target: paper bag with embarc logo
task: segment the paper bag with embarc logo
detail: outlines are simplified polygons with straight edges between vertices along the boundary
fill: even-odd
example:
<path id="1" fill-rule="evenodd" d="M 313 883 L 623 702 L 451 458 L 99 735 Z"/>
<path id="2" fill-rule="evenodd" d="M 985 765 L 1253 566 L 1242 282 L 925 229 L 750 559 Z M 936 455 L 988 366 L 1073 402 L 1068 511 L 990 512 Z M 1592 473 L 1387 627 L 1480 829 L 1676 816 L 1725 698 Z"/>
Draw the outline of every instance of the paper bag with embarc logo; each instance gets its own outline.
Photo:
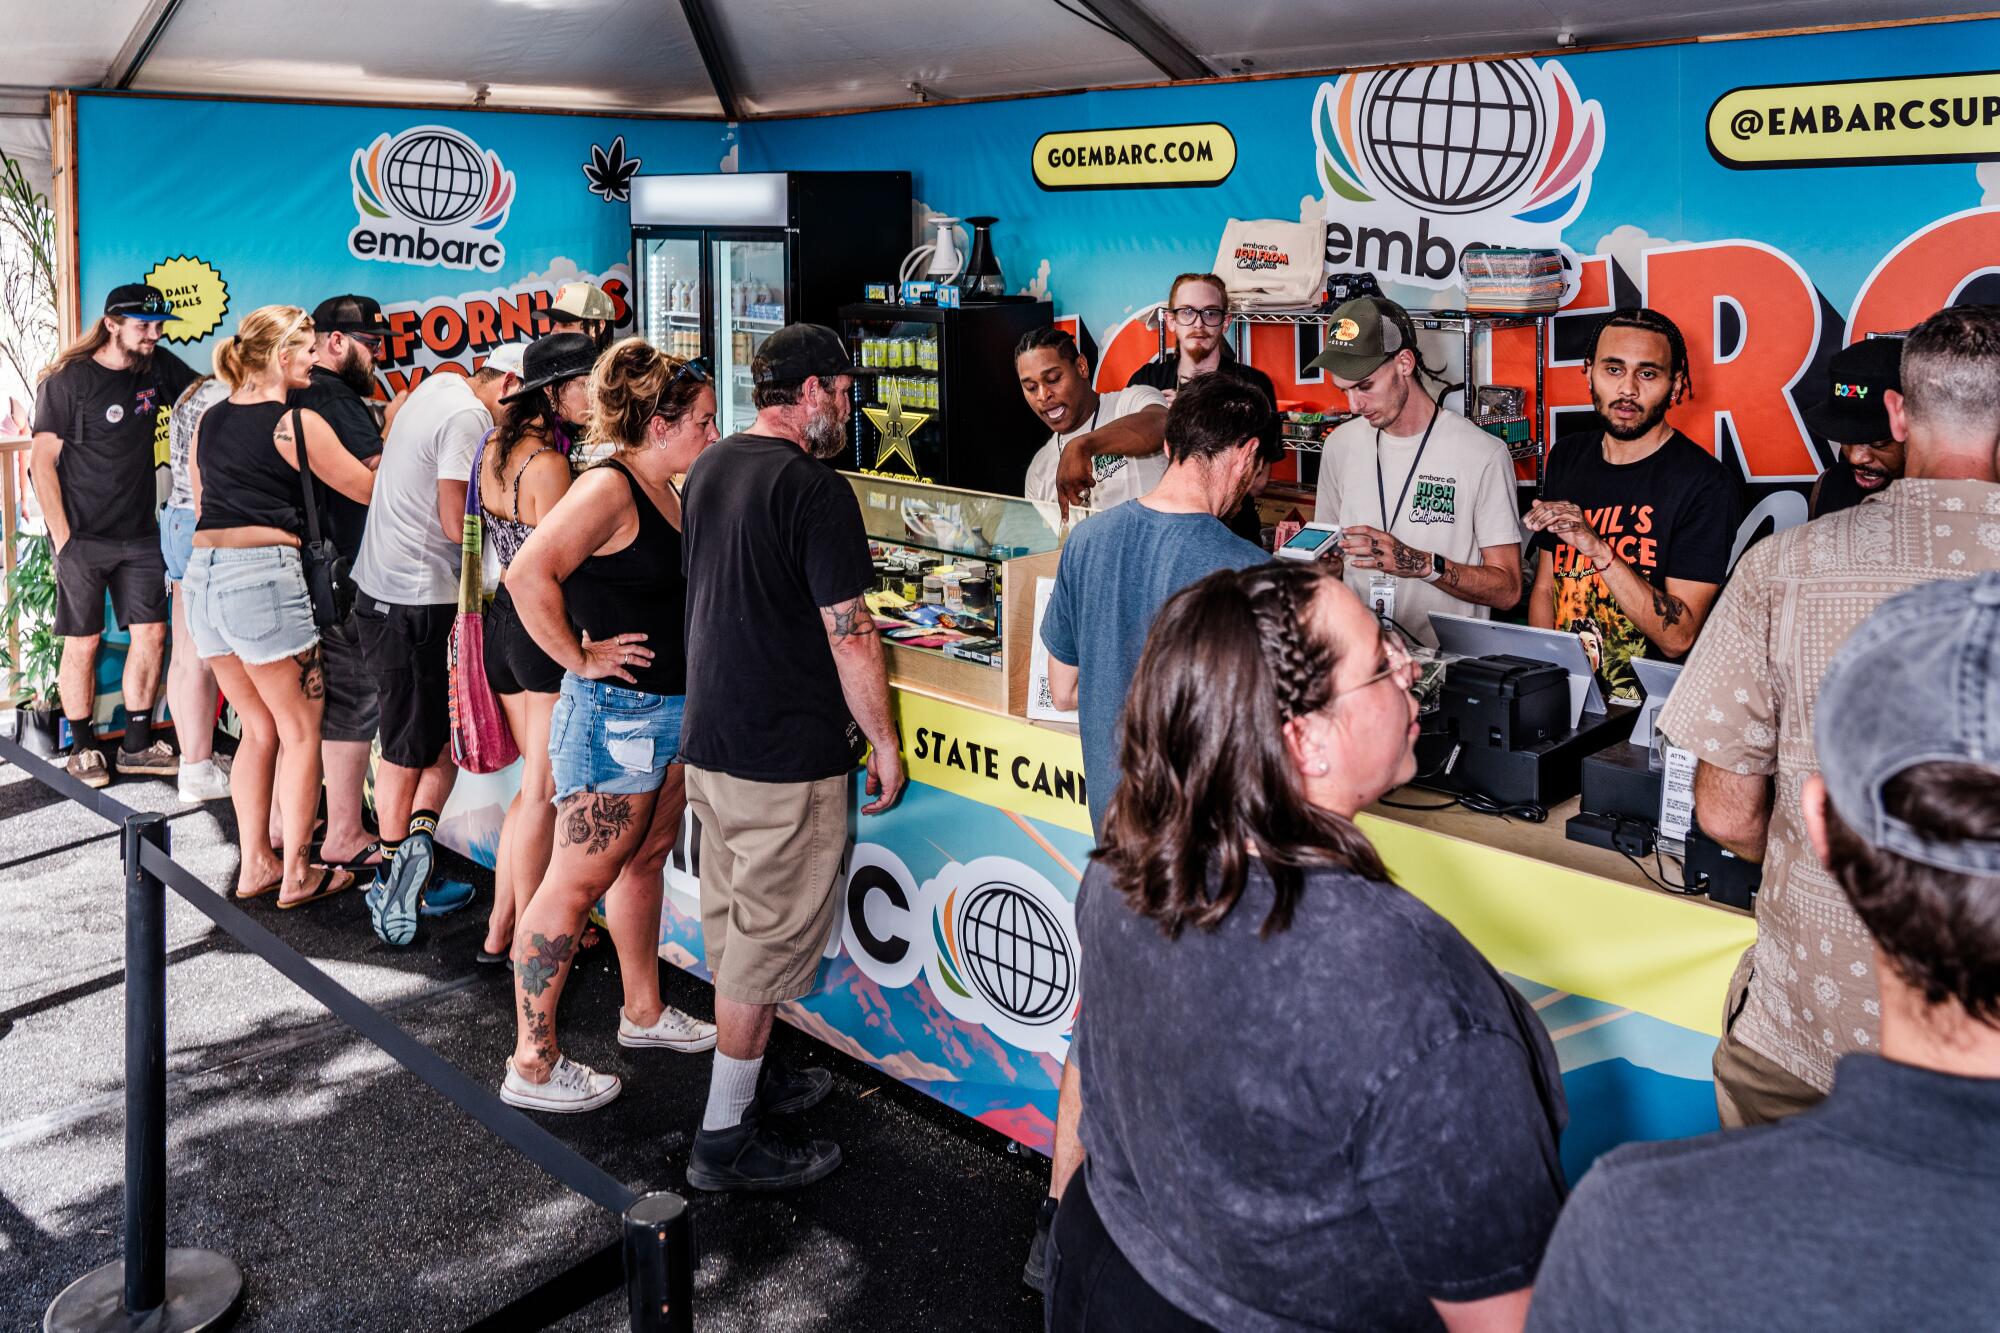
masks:
<path id="1" fill-rule="evenodd" d="M 1321 221 L 1244 220 L 1231 218 L 1225 226 L 1214 272 L 1226 282 L 1231 306 L 1252 309 L 1279 309 L 1311 306 L 1319 300 L 1325 269 L 1325 224 Z"/>

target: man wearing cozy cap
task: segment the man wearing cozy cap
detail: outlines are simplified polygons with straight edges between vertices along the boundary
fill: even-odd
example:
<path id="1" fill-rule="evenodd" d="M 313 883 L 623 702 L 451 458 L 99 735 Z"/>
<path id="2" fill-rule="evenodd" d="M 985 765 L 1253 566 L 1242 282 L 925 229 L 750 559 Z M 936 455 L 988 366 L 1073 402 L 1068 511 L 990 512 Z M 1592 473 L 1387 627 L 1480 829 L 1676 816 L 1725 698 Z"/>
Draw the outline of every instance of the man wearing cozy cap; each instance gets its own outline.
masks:
<path id="1" fill-rule="evenodd" d="M 1905 448 L 1891 433 L 1886 404 L 1887 392 L 1900 392 L 1901 336 L 1866 338 L 1839 350 L 1829 362 L 1830 391 L 1828 399 L 1803 413 L 1806 424 L 1841 450 L 1842 461 L 1826 469 L 1814 486 L 1809 501 L 1809 517 L 1816 518 L 1858 504 L 1866 496 L 1878 493 L 1905 471 Z"/>
<path id="2" fill-rule="evenodd" d="M 1831 767 L 1814 749 L 1816 715 L 1829 726 L 1820 683 L 1830 657 L 1876 606 L 1902 589 L 1937 579 L 1960 580 L 2000 568 L 2000 484 L 1996 484 L 1995 443 L 2000 437 L 2000 308 L 1963 306 L 1937 313 L 1911 331 L 1902 347 L 1901 390 L 1884 392 L 1891 430 L 1907 447 L 1907 474 L 1864 503 L 1773 535 L 1745 553 L 1659 718 L 1661 732 L 1697 758 L 1693 817 L 1706 834 L 1746 860 L 1763 862 L 1756 942 L 1739 963 L 1725 998 L 1723 1033 L 1713 1060 L 1718 1110 L 1725 1127 L 1767 1122 L 1814 1104 L 1831 1085 L 1842 1053 L 1878 1049 L 1877 963 L 1866 931 L 1807 837 L 1799 800 L 1810 775 Z M 1902 706 L 1887 686 L 1846 706 L 1872 712 Z"/>
<path id="3" fill-rule="evenodd" d="M 352 611 L 344 621 L 321 631 L 326 697 L 321 731 L 328 820 L 316 856 L 320 861 L 366 872 L 380 863 L 380 849 L 362 824 L 364 793 L 371 747 L 380 722 L 376 686 L 362 654 L 357 620 Z M 373 469 L 379 466 L 384 443 L 368 401 L 376 392 L 375 370 L 391 329 L 377 301 L 367 295 L 345 294 L 324 299 L 312 310 L 315 361 L 309 385 L 291 393 L 292 405 L 317 411 L 351 454 Z M 325 492 L 331 538 L 352 569 L 359 556 L 370 509 L 327 487 Z"/>
<path id="4" fill-rule="evenodd" d="M 549 326 L 551 333 L 580 333 L 589 337 L 597 351 L 605 350 L 612 338 L 616 321 L 616 309 L 609 296 L 597 286 L 587 282 L 577 281 L 562 285 L 550 309 Z"/>
<path id="5" fill-rule="evenodd" d="M 1853 632 L 1825 672 L 1814 731 L 1822 771 L 1804 781 L 1800 816 L 1806 840 L 1861 926 L 1880 1038 L 1841 1056 L 1826 1101 L 1778 1125 L 1672 1142 L 1623 1145 L 1597 1160 L 1566 1207 L 1537 1275 L 1528 1329 L 1565 1333 L 1621 1328 L 1990 1329 L 2000 1296 L 2000 836 L 2000 573 L 1920 585 L 1885 602 Z M 1810 950 L 1796 962 L 1802 972 L 1823 966 Z"/>
<path id="6" fill-rule="evenodd" d="M 131 633 L 121 682 L 127 727 L 115 763 L 121 773 L 173 776 L 179 765 L 173 750 L 150 734 L 168 625 L 167 577 L 155 507 L 157 462 L 163 460 L 169 410 L 198 375 L 170 351 L 156 349 L 164 324 L 175 316 L 163 292 L 141 283 L 112 288 L 100 319 L 56 358 L 37 385 L 30 463 L 31 480 L 50 532 L 57 586 L 53 631 L 64 639 L 58 682 L 59 699 L 71 733 L 67 772 L 94 788 L 109 784 L 109 770 L 91 735 L 96 701 L 96 659 L 109 591 L 117 624 Z"/>
<path id="7" fill-rule="evenodd" d="M 892 807 L 905 783 L 888 695 L 883 649 L 864 596 L 874 575 L 857 498 L 845 480 L 820 462 L 843 451 L 854 367 L 838 334 L 821 326 L 795 323 L 768 336 L 752 361 L 754 420 L 749 430 L 721 439 L 693 464 L 684 487 L 684 561 L 687 578 L 687 697 L 681 744 L 689 803 L 702 831 L 701 906 L 706 960 L 714 978 L 718 1042 L 710 1092 L 688 1172 L 690 1186 L 710 1190 L 791 1188 L 819 1179 L 839 1166 L 840 1150 L 831 1142 L 789 1143 L 770 1134 L 764 1119 L 805 1109 L 826 1095 L 832 1076 L 819 1069 L 785 1070 L 763 1058 L 776 1007 L 810 992 L 838 910 L 852 771 L 867 747 L 867 815 Z"/>
<path id="8" fill-rule="evenodd" d="M 1361 297 L 1340 306 L 1326 324 L 1324 349 L 1309 367 L 1326 372 L 1357 415 L 1333 431 L 1324 448 L 1315 513 L 1316 520 L 1341 525 L 1345 581 L 1362 600 L 1430 646 L 1438 642 L 1429 618 L 1434 611 L 1486 619 L 1494 608 L 1511 609 L 1522 595 L 1521 551 L 1512 463 L 1501 441 L 1436 402 L 1417 380 L 1423 366 L 1412 321 L 1401 307 L 1381 297 Z"/>

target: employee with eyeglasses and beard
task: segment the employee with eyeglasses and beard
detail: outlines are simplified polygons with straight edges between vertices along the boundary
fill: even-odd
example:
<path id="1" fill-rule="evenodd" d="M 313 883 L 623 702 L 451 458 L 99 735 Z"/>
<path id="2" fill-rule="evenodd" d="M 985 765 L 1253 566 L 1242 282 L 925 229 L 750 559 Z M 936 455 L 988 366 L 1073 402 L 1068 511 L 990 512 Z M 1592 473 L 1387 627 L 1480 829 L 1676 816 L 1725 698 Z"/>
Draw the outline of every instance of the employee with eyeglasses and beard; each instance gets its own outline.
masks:
<path id="1" fill-rule="evenodd" d="M 1584 368 L 1603 431 L 1574 433 L 1557 440 L 1550 451 L 1542 495 L 1525 517 L 1539 555 L 1529 609 L 1531 625 L 1578 633 L 1604 686 L 1620 699 L 1636 699 L 1639 689 L 1629 661 L 1637 656 L 1679 660 L 1692 647 L 1727 575 L 1741 504 L 1740 489 L 1725 465 L 1666 421 L 1669 408 L 1692 394 L 1686 347 L 1677 325 L 1651 309 L 1627 306 L 1606 317 L 1596 330 Z"/>
<path id="2" fill-rule="evenodd" d="M 1127 387 L 1142 386 L 1158 389 L 1171 405 L 1181 387 L 1207 373 L 1224 373 L 1250 382 L 1262 391 L 1274 410 L 1260 436 L 1260 465 L 1249 491 L 1232 515 L 1223 516 L 1231 531 L 1249 541 L 1261 543 L 1262 532 L 1254 498 L 1269 480 L 1271 467 L 1282 458 L 1274 382 L 1263 371 L 1238 359 L 1223 334 L 1228 318 L 1227 292 L 1222 279 L 1211 273 L 1184 273 L 1174 278 L 1161 318 L 1175 333 L 1177 346 L 1139 368 L 1129 378 Z"/>

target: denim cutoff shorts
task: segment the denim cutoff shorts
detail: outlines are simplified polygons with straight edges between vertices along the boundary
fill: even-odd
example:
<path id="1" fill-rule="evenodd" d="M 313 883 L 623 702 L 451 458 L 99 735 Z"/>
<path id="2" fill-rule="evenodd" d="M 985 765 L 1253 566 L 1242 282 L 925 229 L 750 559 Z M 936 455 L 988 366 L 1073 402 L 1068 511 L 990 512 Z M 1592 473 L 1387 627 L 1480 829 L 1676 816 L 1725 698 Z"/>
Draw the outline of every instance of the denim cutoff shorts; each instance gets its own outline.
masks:
<path id="1" fill-rule="evenodd" d="M 637 794 L 657 792 L 664 784 L 667 768 L 677 759 L 686 697 L 648 693 L 607 682 L 587 680 L 565 671 L 551 718 L 550 753 L 556 803 L 578 793 Z"/>
<path id="2" fill-rule="evenodd" d="M 206 659 L 234 654 L 248 667 L 290 658 L 317 645 L 319 639 L 298 549 L 287 545 L 246 548 L 193 548 L 184 578 L 189 628 L 198 655 Z"/>
<path id="3" fill-rule="evenodd" d="M 169 580 L 178 582 L 184 579 L 192 551 L 192 540 L 196 526 L 196 515 L 191 508 L 168 507 L 162 510 L 160 517 L 160 547 Z"/>

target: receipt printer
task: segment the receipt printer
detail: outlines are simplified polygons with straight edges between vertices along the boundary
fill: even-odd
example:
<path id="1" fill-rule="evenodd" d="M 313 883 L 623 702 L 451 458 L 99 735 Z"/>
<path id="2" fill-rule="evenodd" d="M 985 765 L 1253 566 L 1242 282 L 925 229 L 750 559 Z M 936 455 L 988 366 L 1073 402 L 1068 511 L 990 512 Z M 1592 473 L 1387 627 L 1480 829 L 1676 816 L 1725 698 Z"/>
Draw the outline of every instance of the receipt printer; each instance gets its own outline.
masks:
<path id="1" fill-rule="evenodd" d="M 1531 803 L 1549 807 L 1578 794 L 1583 756 L 1630 733 L 1632 709 L 1620 707 L 1614 716 L 1585 712 L 1582 728 L 1572 728 L 1570 679 L 1563 667 L 1519 656 L 1499 654 L 1454 660 L 1447 669 L 1438 704 L 1443 726 L 1419 743 L 1419 785 L 1450 792 L 1475 793 L 1502 803 Z"/>

